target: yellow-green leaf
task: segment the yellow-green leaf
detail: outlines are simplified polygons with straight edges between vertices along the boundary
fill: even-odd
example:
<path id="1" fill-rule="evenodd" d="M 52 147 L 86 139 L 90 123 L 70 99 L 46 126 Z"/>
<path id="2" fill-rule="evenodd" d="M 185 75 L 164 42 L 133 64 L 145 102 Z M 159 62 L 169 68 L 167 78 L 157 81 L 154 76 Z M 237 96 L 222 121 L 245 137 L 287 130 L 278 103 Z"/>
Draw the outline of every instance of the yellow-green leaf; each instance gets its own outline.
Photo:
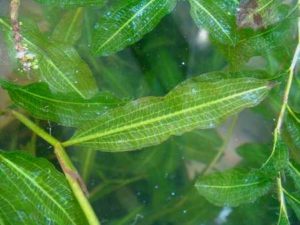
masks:
<path id="1" fill-rule="evenodd" d="M 271 87 L 268 81 L 251 78 L 219 79 L 209 79 L 199 76 L 182 83 L 164 97 L 146 97 L 131 102 L 122 107 L 110 110 L 98 120 L 96 120 L 92 123 L 88 123 L 81 128 L 72 139 L 63 144 L 66 146 L 78 144 L 94 149 L 106 151 L 125 151 L 137 149 L 152 145 L 158 144 L 164 141 L 172 135 L 179 135 L 185 132 L 198 128 L 204 129 L 213 128 L 229 116 L 239 112 L 245 108 L 254 106 L 260 103 L 266 96 Z M 224 74 L 216 72 L 210 75 Z"/>

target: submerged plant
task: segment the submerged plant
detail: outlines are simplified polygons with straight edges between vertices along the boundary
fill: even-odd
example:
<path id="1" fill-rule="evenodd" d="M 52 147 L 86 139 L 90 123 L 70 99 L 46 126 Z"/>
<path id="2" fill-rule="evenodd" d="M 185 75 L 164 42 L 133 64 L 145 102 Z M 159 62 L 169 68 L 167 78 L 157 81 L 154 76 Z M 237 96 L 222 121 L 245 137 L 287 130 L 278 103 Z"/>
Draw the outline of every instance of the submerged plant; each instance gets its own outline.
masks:
<path id="1" fill-rule="evenodd" d="M 297 65 L 300 52 L 300 38 L 299 2 L 275 0 L 191 0 L 187 1 L 167 0 L 124 0 L 116 1 L 94 0 L 38 0 L 34 3 L 24 0 L 11 0 L 9 16 L 0 17 L 0 26 L 13 72 L 0 78 L 0 85 L 8 94 L 11 101 L 2 107 L 0 121 L 1 147 L 0 156 L 0 224 L 101 224 L 177 224 L 276 224 L 280 225 L 299 224 L 300 218 L 300 91 L 300 83 Z M 240 159 L 232 161 L 232 153 L 238 154 Z M 20 122 L 26 127 L 16 125 Z"/>

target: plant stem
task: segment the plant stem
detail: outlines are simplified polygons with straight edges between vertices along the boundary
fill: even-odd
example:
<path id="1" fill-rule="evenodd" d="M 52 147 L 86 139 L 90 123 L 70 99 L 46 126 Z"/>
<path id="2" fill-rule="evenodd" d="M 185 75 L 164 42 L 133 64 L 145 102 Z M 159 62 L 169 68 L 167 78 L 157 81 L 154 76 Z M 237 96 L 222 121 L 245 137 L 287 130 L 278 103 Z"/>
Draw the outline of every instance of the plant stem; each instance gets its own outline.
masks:
<path id="1" fill-rule="evenodd" d="M 300 17 L 298 20 L 298 41 L 296 49 L 293 57 L 292 62 L 289 68 L 289 74 L 287 82 L 284 93 L 282 104 L 274 132 L 273 147 L 272 151 L 269 157 L 263 165 L 263 167 L 268 163 L 273 156 L 275 152 L 278 139 L 280 135 L 285 113 L 287 110 L 288 106 L 288 102 L 289 96 L 291 89 L 294 76 L 295 69 L 297 64 L 298 58 L 300 54 Z"/>
<path id="2" fill-rule="evenodd" d="M 203 170 L 202 174 L 205 175 L 209 173 L 210 171 L 220 159 L 226 149 L 234 131 L 234 129 L 236 125 L 238 117 L 238 115 L 235 115 L 233 118 L 226 136 L 224 142 L 224 143 L 220 148 L 217 154 L 205 169 Z"/>
<path id="3" fill-rule="evenodd" d="M 286 206 L 285 202 L 284 189 L 282 186 L 281 174 L 279 173 L 278 177 L 277 178 L 278 197 L 280 204 L 280 215 L 279 219 L 283 213 L 288 220 L 288 215 Z"/>
<path id="4" fill-rule="evenodd" d="M 54 151 L 57 158 L 63 171 L 70 186 L 79 204 L 85 215 L 89 225 L 101 225 L 84 193 L 85 187 L 76 169 L 59 141 L 47 133 L 30 120 L 23 115 L 15 111 L 12 111 L 12 114 L 21 122 L 39 136 L 54 147 Z"/>

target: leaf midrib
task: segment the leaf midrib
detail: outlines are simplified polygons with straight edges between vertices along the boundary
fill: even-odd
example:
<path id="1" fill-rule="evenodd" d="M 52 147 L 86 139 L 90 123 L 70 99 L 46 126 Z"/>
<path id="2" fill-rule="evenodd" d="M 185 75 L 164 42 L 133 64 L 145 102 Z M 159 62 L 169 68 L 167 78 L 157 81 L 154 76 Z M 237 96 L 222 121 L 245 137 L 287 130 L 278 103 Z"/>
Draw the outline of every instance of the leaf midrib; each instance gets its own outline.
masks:
<path id="1" fill-rule="evenodd" d="M 215 22 L 217 25 L 229 40 L 232 44 L 234 43 L 230 36 L 227 34 L 223 27 L 215 17 L 201 4 L 198 1 L 194 0 L 190 0 L 192 1 L 199 7 L 210 17 L 211 17 L 214 22 L 215 20 Z"/>
<path id="2" fill-rule="evenodd" d="M 97 51 L 101 51 L 101 49 L 114 39 L 117 35 L 131 23 L 137 16 L 138 15 L 142 12 L 153 3 L 157 0 L 152 0 L 150 1 L 144 6 L 139 10 L 130 18 L 109 38 L 97 49 Z"/>
<path id="3" fill-rule="evenodd" d="M 237 188 L 246 187 L 252 186 L 260 184 L 265 183 L 265 181 L 259 181 L 255 182 L 247 184 L 230 185 L 216 185 L 200 184 L 199 184 L 194 185 L 198 188 L 208 188 L 225 189 L 233 189 Z"/>
<path id="4" fill-rule="evenodd" d="M 110 130 L 107 131 L 102 133 L 98 133 L 91 135 L 90 135 L 83 137 L 74 138 L 70 140 L 63 143 L 63 146 L 68 146 L 81 143 L 87 141 L 105 136 L 116 133 L 131 129 L 136 128 L 143 126 L 148 125 L 155 122 L 163 120 L 183 114 L 187 112 L 191 112 L 202 108 L 207 107 L 220 102 L 234 98 L 240 96 L 253 92 L 255 92 L 264 89 L 268 89 L 268 86 L 264 86 L 257 88 L 235 94 L 209 102 L 192 107 L 188 108 L 172 113 L 167 114 L 162 116 L 160 116 L 133 124 L 131 125 L 127 125 Z M 82 136 L 86 133 L 90 132 L 88 129 L 87 131 L 81 134 L 80 136 Z M 95 129 L 97 128 L 93 128 L 91 129 Z"/>

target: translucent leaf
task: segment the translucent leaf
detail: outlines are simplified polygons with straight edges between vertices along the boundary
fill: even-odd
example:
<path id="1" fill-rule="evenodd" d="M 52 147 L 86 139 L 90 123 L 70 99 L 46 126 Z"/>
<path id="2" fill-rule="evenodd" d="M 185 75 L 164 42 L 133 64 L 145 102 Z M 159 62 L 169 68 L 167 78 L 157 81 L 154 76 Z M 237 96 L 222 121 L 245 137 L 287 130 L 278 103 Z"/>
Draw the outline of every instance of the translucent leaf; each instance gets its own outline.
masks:
<path id="1" fill-rule="evenodd" d="M 70 45 L 74 45 L 81 35 L 84 12 L 83 8 L 78 8 L 75 10 L 71 10 L 65 13 L 62 18 L 58 24 L 55 28 L 52 34 L 52 39 L 59 42 L 65 43 Z"/>
<path id="2" fill-rule="evenodd" d="M 271 87 L 268 81 L 251 78 L 242 78 L 208 81 L 199 77 L 187 80 L 175 88 L 164 97 L 148 97 L 139 99 L 131 102 L 122 107 L 119 107 L 114 110 L 110 110 L 100 119 L 92 123 L 88 123 L 81 128 L 73 138 L 65 143 L 66 146 L 77 144 L 104 151 L 120 151 L 133 150 L 160 143 L 172 135 L 179 135 L 185 132 L 198 128 L 206 129 L 214 127 L 226 118 L 231 115 L 239 112 L 245 108 L 254 106 L 260 103 L 266 96 Z"/>
<path id="3" fill-rule="evenodd" d="M 45 83 L 37 83 L 26 86 L 23 87 L 0 79 L 0 85 L 7 90 L 12 100 L 19 106 L 27 110 L 34 116 L 40 119 L 53 121 L 66 126 L 78 126 L 88 121 L 92 121 L 99 117 L 109 108 L 115 107 L 124 104 L 119 100 L 108 93 L 99 94 L 88 100 L 82 98 L 76 95 L 56 94 L 51 92 Z"/>
<path id="4" fill-rule="evenodd" d="M 236 41 L 235 28 L 235 14 L 237 6 L 237 1 L 210 0 L 189 0 L 191 7 L 191 14 L 196 24 L 201 28 L 205 28 L 209 31 L 212 38 L 224 44 L 234 45 Z"/>
<path id="5" fill-rule="evenodd" d="M 237 206 L 243 203 L 247 203 L 254 202 L 258 198 L 262 196 L 268 192 L 272 185 L 272 180 L 265 176 L 259 171 L 254 171 L 249 173 L 241 172 L 236 170 L 226 171 L 228 172 L 218 173 L 204 177 L 200 177 L 197 181 L 195 185 L 200 194 L 202 195 L 213 204 L 222 206 L 225 205 L 233 206 Z"/>
<path id="6" fill-rule="evenodd" d="M 104 16 L 99 19 L 99 23 L 95 24 L 95 30 L 93 36 L 92 50 L 95 54 L 102 55 L 108 55 L 123 49 L 127 46 L 136 42 L 142 38 L 147 33 L 154 29 L 154 28 L 166 14 L 172 11 L 176 4 L 176 0 L 133 0 L 127 1 L 123 0 L 115 4 L 114 4 L 110 10 L 106 12 Z"/>
<path id="7" fill-rule="evenodd" d="M 49 85 L 50 89 L 56 92 L 73 93 L 85 98 L 89 98 L 99 91 L 98 90 L 95 80 L 88 66 L 80 57 L 76 50 L 71 46 L 50 41 L 39 32 L 33 24 L 25 22 L 22 26 L 23 43 L 27 45 L 30 52 L 36 56 L 38 68 L 39 69 L 34 71 Z M 11 28 L 9 24 L 0 18 L 0 25 L 11 40 Z M 13 46 L 12 39 L 11 42 L 11 46 Z"/>
<path id="8" fill-rule="evenodd" d="M 40 3 L 49 5 L 54 6 L 66 7 L 79 6 L 101 5 L 104 1 L 105 0 L 34 0 Z"/>
<path id="9" fill-rule="evenodd" d="M 0 151 L 0 173 L 1 177 L 0 186 L 0 203 L 1 207 L 0 214 L 0 221 L 3 220 L 5 224 L 67 224 L 78 225 L 87 224 L 85 217 L 82 213 L 72 193 L 64 176 L 60 173 L 47 161 L 43 159 L 38 159 L 20 152 L 6 152 Z"/>

